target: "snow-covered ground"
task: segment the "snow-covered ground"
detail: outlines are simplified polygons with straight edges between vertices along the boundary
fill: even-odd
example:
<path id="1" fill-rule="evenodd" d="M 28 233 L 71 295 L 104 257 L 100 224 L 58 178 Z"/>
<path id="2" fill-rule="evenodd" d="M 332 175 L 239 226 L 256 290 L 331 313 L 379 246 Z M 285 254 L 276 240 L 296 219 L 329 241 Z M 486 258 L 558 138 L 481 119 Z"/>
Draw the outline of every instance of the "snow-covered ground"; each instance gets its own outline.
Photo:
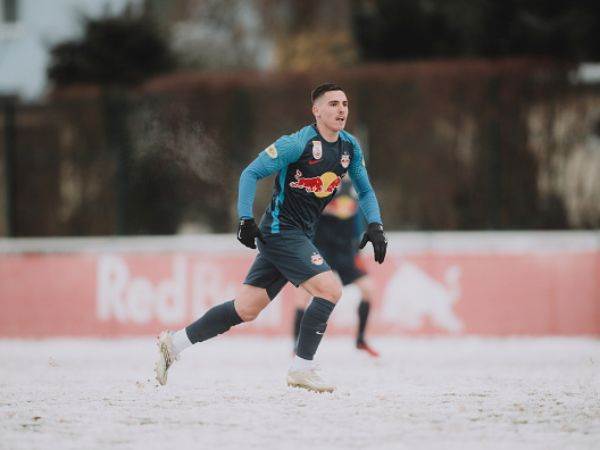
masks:
<path id="1" fill-rule="evenodd" d="M 339 389 L 334 394 L 316 394 L 286 387 L 283 379 L 292 354 L 289 340 L 240 337 L 222 337 L 190 348 L 172 368 L 168 385 L 159 388 L 153 380 L 155 349 L 153 339 L 101 340 L 55 340 L 33 341 L 0 340 L 0 448 L 5 449 L 280 449 L 419 449 L 423 448 L 450 449 L 600 449 L 600 341 L 593 339 L 546 338 L 542 339 L 408 338 L 373 339 L 383 356 L 376 361 L 353 350 L 350 337 L 326 338 L 317 357 L 325 374 L 335 379 Z"/>

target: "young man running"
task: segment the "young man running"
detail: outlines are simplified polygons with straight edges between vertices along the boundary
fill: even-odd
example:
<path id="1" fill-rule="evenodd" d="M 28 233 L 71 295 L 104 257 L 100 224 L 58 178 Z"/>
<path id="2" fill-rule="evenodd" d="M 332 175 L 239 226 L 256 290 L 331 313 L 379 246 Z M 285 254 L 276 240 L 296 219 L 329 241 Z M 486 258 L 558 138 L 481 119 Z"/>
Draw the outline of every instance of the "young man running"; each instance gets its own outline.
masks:
<path id="1" fill-rule="evenodd" d="M 375 260 L 381 264 L 385 257 L 387 246 L 378 204 L 367 174 L 361 149 L 355 138 L 344 130 L 348 115 L 348 101 L 342 87 L 329 83 L 318 86 L 311 94 L 312 110 L 316 123 L 305 127 L 295 133 L 283 136 L 268 147 L 242 172 L 239 185 L 238 207 L 239 223 L 238 240 L 247 247 L 258 248 L 259 252 L 236 298 L 212 308 L 196 321 L 176 332 L 164 331 L 158 338 L 159 358 L 156 364 L 156 377 L 160 384 L 166 384 L 168 370 L 180 353 L 188 347 L 226 332 L 233 326 L 255 319 L 288 281 L 306 290 L 314 298 L 305 312 L 300 326 L 297 353 L 287 374 L 287 385 L 322 392 L 331 392 L 335 387 L 323 379 L 314 368 L 313 359 L 325 331 L 328 319 L 342 292 L 341 283 L 320 254 L 312 241 L 316 222 L 323 209 L 329 202 L 346 174 L 350 176 L 358 194 L 360 207 L 369 223 L 364 239 L 372 242 Z M 258 227 L 253 217 L 253 205 L 257 181 L 277 172 L 272 200 Z"/>

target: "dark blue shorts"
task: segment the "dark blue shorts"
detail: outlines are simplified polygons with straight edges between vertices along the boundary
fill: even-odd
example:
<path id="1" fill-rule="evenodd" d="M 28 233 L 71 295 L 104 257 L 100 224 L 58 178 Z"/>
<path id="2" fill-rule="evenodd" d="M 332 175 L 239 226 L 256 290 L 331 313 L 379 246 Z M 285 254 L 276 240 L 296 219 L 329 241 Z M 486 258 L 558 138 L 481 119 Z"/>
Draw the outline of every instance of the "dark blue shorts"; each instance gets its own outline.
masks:
<path id="1" fill-rule="evenodd" d="M 259 252 L 245 279 L 244 284 L 266 289 L 270 299 L 275 297 L 288 281 L 297 286 L 316 275 L 332 270 L 310 239 L 305 234 L 298 230 L 283 230 L 278 234 L 264 234 L 266 245 L 257 240 Z"/>
<path id="2" fill-rule="evenodd" d="M 356 252 L 351 249 L 350 251 L 342 250 L 329 246 L 323 244 L 319 244 L 318 248 L 323 256 L 330 266 L 333 271 L 337 272 L 344 286 L 352 283 L 358 279 L 366 275 L 366 271 L 361 268 L 357 262 L 358 256 Z"/>

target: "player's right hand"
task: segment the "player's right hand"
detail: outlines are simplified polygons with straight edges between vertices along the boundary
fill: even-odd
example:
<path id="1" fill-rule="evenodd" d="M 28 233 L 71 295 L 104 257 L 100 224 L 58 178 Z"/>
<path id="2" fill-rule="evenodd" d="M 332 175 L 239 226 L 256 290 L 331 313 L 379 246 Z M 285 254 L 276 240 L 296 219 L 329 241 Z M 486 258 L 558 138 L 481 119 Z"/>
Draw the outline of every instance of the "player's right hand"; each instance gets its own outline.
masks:
<path id="1" fill-rule="evenodd" d="M 240 222 L 237 235 L 237 239 L 244 245 L 249 248 L 256 249 L 255 239 L 259 239 L 264 245 L 265 241 L 264 236 L 256 224 L 253 218 L 247 218 L 239 220 Z"/>
<path id="2" fill-rule="evenodd" d="M 376 223 L 375 222 L 368 225 L 367 230 L 364 234 L 361 242 L 359 246 L 360 249 L 364 248 L 368 241 L 371 241 L 373 246 L 374 252 L 374 260 L 380 264 L 384 261 L 386 253 L 387 247 L 387 240 L 384 233 L 382 224 Z"/>

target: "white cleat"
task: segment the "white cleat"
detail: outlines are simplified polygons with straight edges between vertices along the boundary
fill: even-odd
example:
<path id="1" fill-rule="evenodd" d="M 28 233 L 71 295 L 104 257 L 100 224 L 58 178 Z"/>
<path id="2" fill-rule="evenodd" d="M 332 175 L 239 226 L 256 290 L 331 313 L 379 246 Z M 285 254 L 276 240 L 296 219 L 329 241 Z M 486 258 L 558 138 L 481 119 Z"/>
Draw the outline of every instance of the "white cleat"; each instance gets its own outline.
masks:
<path id="1" fill-rule="evenodd" d="M 165 385 L 167 381 L 167 373 L 169 368 L 178 358 L 174 350 L 172 338 L 172 333 L 169 331 L 164 331 L 158 336 L 157 343 L 159 350 L 159 357 L 156 363 L 155 367 L 156 379 L 161 385 Z"/>
<path id="2" fill-rule="evenodd" d="M 291 387 L 296 387 L 306 389 L 315 392 L 333 392 L 336 387 L 327 382 L 321 377 L 316 368 L 312 368 L 303 370 L 289 370 L 287 376 L 287 385 Z"/>

